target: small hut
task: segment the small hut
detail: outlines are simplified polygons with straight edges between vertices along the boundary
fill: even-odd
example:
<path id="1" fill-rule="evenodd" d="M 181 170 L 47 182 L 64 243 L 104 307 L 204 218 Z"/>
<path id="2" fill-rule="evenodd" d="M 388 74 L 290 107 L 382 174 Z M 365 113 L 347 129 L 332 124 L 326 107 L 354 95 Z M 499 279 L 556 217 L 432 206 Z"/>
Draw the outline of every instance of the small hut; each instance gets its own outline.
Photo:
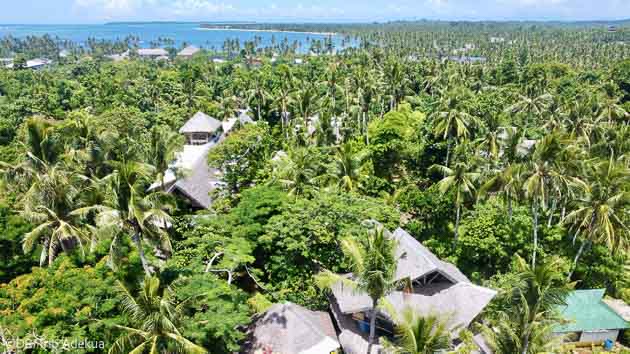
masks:
<path id="1" fill-rule="evenodd" d="M 597 343 L 609 340 L 616 341 L 620 330 L 630 328 L 625 320 L 607 304 L 602 300 L 606 289 L 591 289 L 587 290 L 576 290 L 570 293 L 566 300 L 566 305 L 558 307 L 558 309 L 567 323 L 559 326 L 554 329 L 554 333 L 559 334 L 575 334 L 578 342 L 593 342 Z"/>
<path id="2" fill-rule="evenodd" d="M 179 131 L 180 133 L 185 135 L 187 145 L 203 145 L 213 141 L 221 135 L 222 123 L 218 120 L 209 116 L 206 113 L 198 112 L 191 118 L 185 124 Z"/>

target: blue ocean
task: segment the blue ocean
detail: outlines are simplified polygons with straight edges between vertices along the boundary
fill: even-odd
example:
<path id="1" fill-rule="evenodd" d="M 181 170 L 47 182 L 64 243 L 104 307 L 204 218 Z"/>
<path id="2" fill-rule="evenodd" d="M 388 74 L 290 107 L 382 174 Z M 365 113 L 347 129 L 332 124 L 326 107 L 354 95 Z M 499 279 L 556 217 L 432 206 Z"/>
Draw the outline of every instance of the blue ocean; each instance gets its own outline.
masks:
<path id="1" fill-rule="evenodd" d="M 270 45 L 274 40 L 277 44 L 286 38 L 290 44 L 296 41 L 301 44 L 301 50 L 307 50 L 308 40 L 332 37 L 336 47 L 340 47 L 342 36 L 323 34 L 291 32 L 276 32 L 241 30 L 213 30 L 201 28 L 201 23 L 114 23 L 110 24 L 70 25 L 0 25 L 0 38 L 9 35 L 18 38 L 29 36 L 41 36 L 47 34 L 53 37 L 57 37 L 62 40 L 69 40 L 80 44 L 86 42 L 89 37 L 99 40 L 121 40 L 129 36 L 134 36 L 140 39 L 140 47 L 150 47 L 151 43 L 166 38 L 173 41 L 176 48 L 185 44 L 189 44 L 208 49 L 221 49 L 226 39 L 238 39 L 242 45 L 243 41 L 253 40 L 257 35 L 261 40 L 261 46 Z"/>

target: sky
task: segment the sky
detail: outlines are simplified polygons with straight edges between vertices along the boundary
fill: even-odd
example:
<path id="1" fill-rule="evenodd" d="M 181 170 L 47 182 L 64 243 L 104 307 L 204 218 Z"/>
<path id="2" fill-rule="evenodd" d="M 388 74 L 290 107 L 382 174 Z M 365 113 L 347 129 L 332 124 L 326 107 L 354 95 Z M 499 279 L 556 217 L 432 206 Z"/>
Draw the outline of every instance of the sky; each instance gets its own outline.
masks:
<path id="1" fill-rule="evenodd" d="M 0 24 L 63 24 L 102 23 L 116 21 L 274 21 L 282 22 L 301 21 L 339 22 L 429 19 L 456 20 L 606 20 L 630 18 L 630 0 L 322 0 L 312 1 L 290 0 L 81 0 L 0 0 Z"/>

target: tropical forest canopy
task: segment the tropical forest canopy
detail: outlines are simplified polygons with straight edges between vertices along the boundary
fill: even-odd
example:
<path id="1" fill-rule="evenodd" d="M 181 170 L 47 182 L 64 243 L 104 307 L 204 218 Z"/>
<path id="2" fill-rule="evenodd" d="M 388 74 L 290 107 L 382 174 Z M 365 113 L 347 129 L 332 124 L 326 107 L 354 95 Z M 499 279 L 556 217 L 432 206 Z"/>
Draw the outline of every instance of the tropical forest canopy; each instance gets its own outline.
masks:
<path id="1" fill-rule="evenodd" d="M 348 25 L 287 25 L 281 29 L 338 33 L 350 47 L 336 51 L 331 41 L 310 41 L 310 55 L 299 56 L 295 46 L 282 41 L 264 49 L 254 42 L 227 42 L 222 53 L 204 51 L 187 60 L 152 61 L 134 58 L 114 63 L 105 56 L 137 47 L 136 41 L 69 43 L 51 37 L 5 38 L 0 41 L 0 51 L 21 61 L 43 56 L 56 59 L 49 68 L 31 71 L 20 65 L 0 69 L 0 338 L 90 339 L 104 342 L 107 350 L 126 353 L 139 345 L 156 345 L 159 351 L 229 353 L 239 349 L 252 315 L 277 302 L 290 301 L 314 310 L 327 310 L 326 288 L 318 287 L 315 276 L 324 270 L 344 274 L 354 266 L 341 250 L 341 240 L 366 238 L 365 220 L 375 220 L 391 230 L 401 226 L 441 258 L 454 263 L 473 281 L 501 291 L 483 317 L 485 326 L 494 328 L 490 341 L 498 353 L 549 351 L 551 327 L 560 319 L 550 310 L 570 288 L 605 288 L 608 295 L 630 301 L 630 279 L 626 268 L 630 219 L 630 28 L 623 22 L 614 24 L 494 23 L 454 23 L 421 21 Z M 178 130 L 197 110 L 224 121 L 246 107 L 256 124 L 242 126 L 210 151 L 207 164 L 223 171 L 225 186 L 214 192 L 212 209 L 197 211 L 181 198 L 148 187 L 158 182 L 184 143 Z M 210 60 L 220 53 L 228 60 L 224 64 Z M 70 56 L 57 57 L 60 49 L 70 49 Z"/>

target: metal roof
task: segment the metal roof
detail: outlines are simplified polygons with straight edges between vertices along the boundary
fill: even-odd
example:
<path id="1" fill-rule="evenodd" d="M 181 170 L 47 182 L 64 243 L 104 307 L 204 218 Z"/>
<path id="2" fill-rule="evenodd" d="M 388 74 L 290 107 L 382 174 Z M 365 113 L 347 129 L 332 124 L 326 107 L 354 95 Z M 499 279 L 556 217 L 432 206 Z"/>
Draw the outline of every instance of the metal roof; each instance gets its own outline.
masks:
<path id="1" fill-rule="evenodd" d="M 620 329 L 630 328 L 627 322 L 620 316 L 602 300 L 605 293 L 605 289 L 591 289 L 587 290 L 576 290 L 570 293 L 566 299 L 566 305 L 560 306 L 558 308 L 565 319 L 572 322 L 557 327 L 553 332 L 569 332 L 594 331 Z"/>

